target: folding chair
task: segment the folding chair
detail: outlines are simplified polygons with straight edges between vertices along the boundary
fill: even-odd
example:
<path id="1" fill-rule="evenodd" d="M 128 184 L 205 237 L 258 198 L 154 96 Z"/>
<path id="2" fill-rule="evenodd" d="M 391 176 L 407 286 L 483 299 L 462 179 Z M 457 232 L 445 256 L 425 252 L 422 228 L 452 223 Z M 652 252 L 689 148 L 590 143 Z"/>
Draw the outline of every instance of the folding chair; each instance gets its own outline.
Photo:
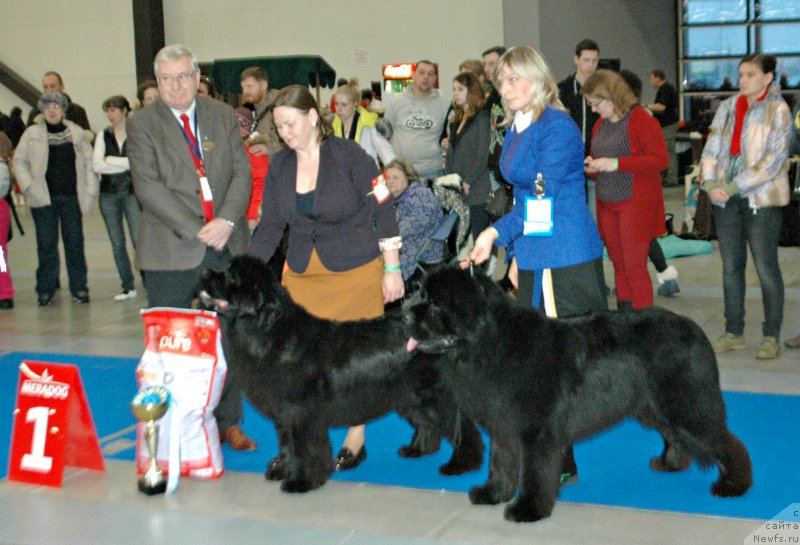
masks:
<path id="1" fill-rule="evenodd" d="M 415 271 L 406 283 L 406 295 L 402 305 L 412 305 L 415 301 L 415 296 L 418 292 L 427 275 L 439 269 L 452 263 L 458 254 L 458 247 L 448 255 L 449 246 L 448 242 L 459 220 L 459 214 L 454 210 L 450 210 L 448 214 L 435 230 L 423 244 L 417 256 Z M 424 262 L 419 259 L 425 252 L 430 245 L 435 242 L 444 243 L 445 247 L 445 255 L 439 260 L 428 262 Z"/>

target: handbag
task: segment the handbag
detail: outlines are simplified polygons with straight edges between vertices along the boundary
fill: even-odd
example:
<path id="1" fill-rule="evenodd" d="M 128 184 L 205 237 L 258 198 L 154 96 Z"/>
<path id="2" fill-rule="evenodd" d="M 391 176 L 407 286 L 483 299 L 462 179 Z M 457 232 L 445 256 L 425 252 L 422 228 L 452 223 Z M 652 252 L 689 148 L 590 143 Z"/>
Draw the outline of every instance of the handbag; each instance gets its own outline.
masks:
<path id="1" fill-rule="evenodd" d="M 512 186 L 503 183 L 499 183 L 499 187 L 489 193 L 486 205 L 486 213 L 493 222 L 510 212 L 513 207 L 513 190 Z"/>

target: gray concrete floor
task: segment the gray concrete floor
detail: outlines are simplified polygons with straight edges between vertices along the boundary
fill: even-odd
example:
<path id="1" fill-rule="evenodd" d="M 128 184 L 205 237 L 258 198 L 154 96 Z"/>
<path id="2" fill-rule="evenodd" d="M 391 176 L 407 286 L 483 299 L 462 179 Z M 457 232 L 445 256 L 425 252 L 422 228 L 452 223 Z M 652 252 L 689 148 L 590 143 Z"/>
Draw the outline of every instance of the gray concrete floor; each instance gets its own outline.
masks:
<path id="1" fill-rule="evenodd" d="M 517 525 L 502 520 L 502 507 L 475 507 L 461 494 L 337 482 L 330 482 L 318 491 L 302 495 L 285 495 L 260 475 L 229 472 L 216 482 L 183 481 L 176 495 L 148 498 L 136 491 L 133 463 L 109 460 L 106 473 L 67 468 L 63 488 L 57 489 L 0 481 L 0 545 L 185 544 L 230 543 L 386 545 L 405 544 L 643 544 L 742 544 L 763 521 L 688 515 L 559 502 L 551 518 L 535 524 Z M 137 299 L 120 303 L 111 300 L 120 290 L 108 240 L 99 211 L 84 220 L 92 302 L 88 305 L 73 304 L 66 289 L 61 290 L 52 307 L 38 308 L 34 291 L 36 256 L 33 224 L 28 209 L 20 210 L 28 235 L 12 240 L 9 250 L 17 294 L 13 311 L 0 311 L 0 351 L 36 351 L 138 357 L 143 350 L 143 332 L 137 310 L 147 302 L 141 289 Z M 755 359 L 763 314 L 757 276 L 751 264 L 748 274 L 746 349 L 718 356 L 724 389 L 757 392 L 800 393 L 800 351 L 785 350 L 779 359 L 764 362 Z M 656 304 L 694 318 L 712 340 L 723 331 L 720 259 L 715 246 L 713 254 L 670 260 L 679 269 L 681 293 L 673 298 L 656 297 Z M 784 338 L 800 333 L 800 248 L 781 248 L 780 254 L 786 289 Z M 674 212 L 678 227 L 683 216 L 681 188 L 665 189 L 668 212 Z M 606 264 L 607 282 L 613 282 L 610 265 Z M 66 270 L 61 283 L 66 287 Z"/>

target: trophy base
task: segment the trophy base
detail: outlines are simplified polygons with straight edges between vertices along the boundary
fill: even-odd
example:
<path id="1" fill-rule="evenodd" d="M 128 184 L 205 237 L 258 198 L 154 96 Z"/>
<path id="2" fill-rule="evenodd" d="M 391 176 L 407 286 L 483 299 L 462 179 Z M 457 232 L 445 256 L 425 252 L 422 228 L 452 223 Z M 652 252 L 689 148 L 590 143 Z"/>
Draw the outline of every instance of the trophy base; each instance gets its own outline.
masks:
<path id="1" fill-rule="evenodd" d="M 138 480 L 138 487 L 139 491 L 149 496 L 166 493 L 167 484 L 165 480 L 155 484 L 148 483 L 143 477 Z"/>

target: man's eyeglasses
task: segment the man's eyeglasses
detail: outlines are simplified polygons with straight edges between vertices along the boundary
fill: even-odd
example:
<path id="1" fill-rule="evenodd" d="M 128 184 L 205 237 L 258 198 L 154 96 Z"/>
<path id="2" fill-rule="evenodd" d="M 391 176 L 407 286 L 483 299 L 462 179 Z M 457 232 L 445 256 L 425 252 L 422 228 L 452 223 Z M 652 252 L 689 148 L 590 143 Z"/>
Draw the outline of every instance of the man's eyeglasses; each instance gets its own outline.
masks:
<path id="1" fill-rule="evenodd" d="M 157 78 L 158 82 L 166 85 L 176 81 L 182 84 L 186 83 L 193 79 L 197 71 L 193 71 L 191 72 L 186 72 L 175 75 L 158 75 Z"/>

